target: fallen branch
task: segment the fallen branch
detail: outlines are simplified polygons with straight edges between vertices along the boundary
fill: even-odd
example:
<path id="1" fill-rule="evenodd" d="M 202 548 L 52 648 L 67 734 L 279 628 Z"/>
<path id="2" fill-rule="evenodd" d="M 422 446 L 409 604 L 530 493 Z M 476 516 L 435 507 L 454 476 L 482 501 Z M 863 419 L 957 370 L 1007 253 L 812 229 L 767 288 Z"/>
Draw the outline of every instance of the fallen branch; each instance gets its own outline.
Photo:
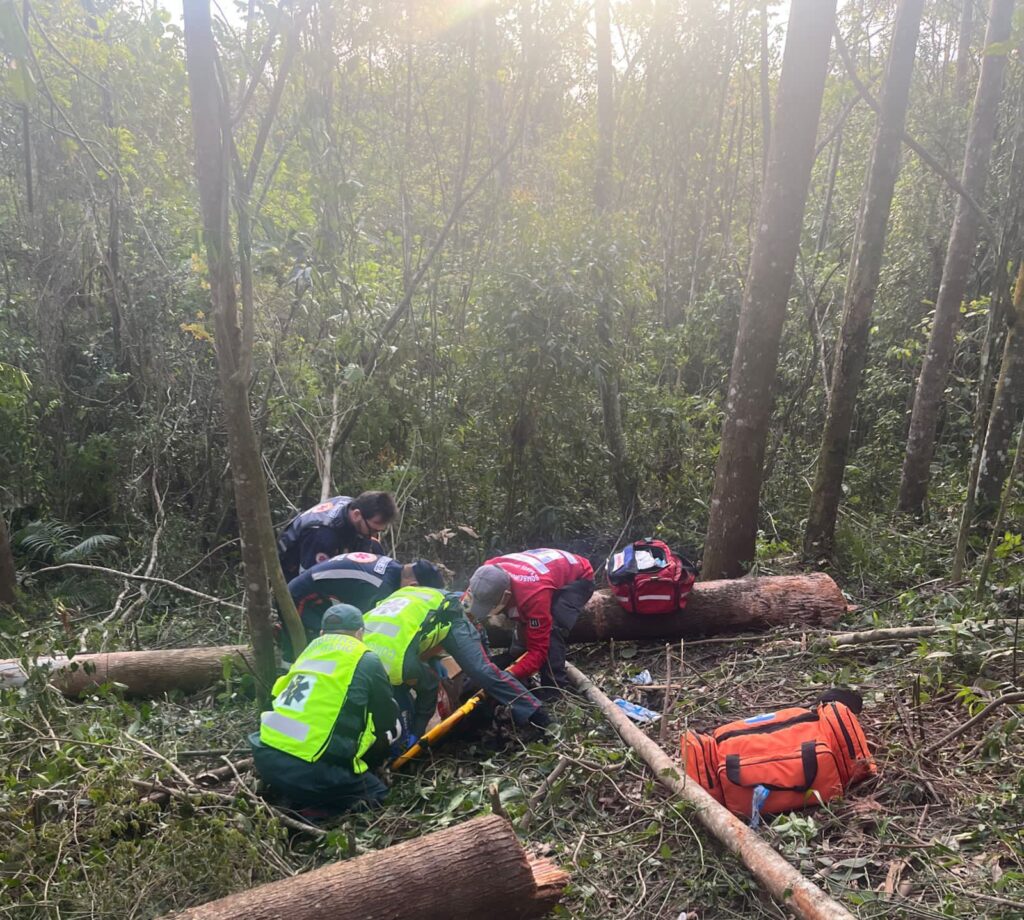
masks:
<path id="1" fill-rule="evenodd" d="M 556 905 L 570 877 L 547 860 L 528 857 L 508 822 L 492 814 L 372 853 L 245 891 L 172 915 L 180 920 L 275 920 L 286 915 L 291 920 L 307 920 L 328 916 L 335 920 L 392 920 L 397 917 L 414 917 L 418 920 L 526 920 L 543 916 Z"/>
<path id="2" fill-rule="evenodd" d="M 623 712 L 578 669 L 567 663 L 567 671 L 574 685 L 599 707 L 625 743 L 639 754 L 652 770 L 659 781 L 694 806 L 698 820 L 722 843 L 741 860 L 772 896 L 803 920 L 856 920 L 848 910 L 807 879 L 746 825 L 717 802 L 698 784 L 688 781 L 680 768 L 656 743 L 630 722 Z"/>
<path id="3" fill-rule="evenodd" d="M 148 583 L 158 584 L 196 597 L 211 603 L 237 610 L 245 610 L 244 606 L 212 596 L 164 578 L 122 571 L 111 568 L 80 563 L 64 563 L 59 565 L 45 567 L 32 572 L 33 577 L 43 574 L 68 569 L 87 571 L 115 576 L 120 578 Z"/>
<path id="4" fill-rule="evenodd" d="M 530 830 L 538 808 L 546 798 L 555 784 L 573 761 L 566 755 L 562 755 L 550 773 L 545 777 L 537 791 L 529 800 L 525 811 L 519 822 L 518 828 L 521 833 L 526 833 Z"/>
<path id="5" fill-rule="evenodd" d="M 973 717 L 966 722 L 949 732 L 938 740 L 922 749 L 921 754 L 928 757 L 941 749 L 950 742 L 961 736 L 985 719 L 996 709 L 1004 705 L 1011 705 L 1024 702 L 1024 691 L 1005 694 L 992 701 Z"/>

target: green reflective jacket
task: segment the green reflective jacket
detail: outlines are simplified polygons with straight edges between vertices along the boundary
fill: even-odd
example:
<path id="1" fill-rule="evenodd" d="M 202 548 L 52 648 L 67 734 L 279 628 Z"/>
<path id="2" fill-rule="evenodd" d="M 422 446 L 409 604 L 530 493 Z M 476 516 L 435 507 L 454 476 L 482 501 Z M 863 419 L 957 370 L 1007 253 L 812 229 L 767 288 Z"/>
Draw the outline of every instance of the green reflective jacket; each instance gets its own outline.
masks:
<path id="1" fill-rule="evenodd" d="M 327 634 L 316 639 L 307 646 L 288 672 L 277 680 L 273 688 L 273 710 L 263 713 L 261 719 L 260 740 L 265 744 L 309 762 L 317 761 L 327 748 L 359 662 L 370 650 L 364 643 L 351 636 L 336 634 Z M 352 763 L 353 772 L 360 773 L 367 769 L 363 756 L 376 739 L 373 717 L 368 711 L 357 743 Z"/>
<path id="2" fill-rule="evenodd" d="M 364 642 L 381 658 L 393 686 L 403 684 L 403 665 L 407 651 L 413 642 L 417 642 L 417 654 L 439 645 L 450 630 L 450 623 L 443 611 L 447 599 L 444 592 L 420 586 L 409 586 L 398 590 L 364 616 L 365 627 Z"/>

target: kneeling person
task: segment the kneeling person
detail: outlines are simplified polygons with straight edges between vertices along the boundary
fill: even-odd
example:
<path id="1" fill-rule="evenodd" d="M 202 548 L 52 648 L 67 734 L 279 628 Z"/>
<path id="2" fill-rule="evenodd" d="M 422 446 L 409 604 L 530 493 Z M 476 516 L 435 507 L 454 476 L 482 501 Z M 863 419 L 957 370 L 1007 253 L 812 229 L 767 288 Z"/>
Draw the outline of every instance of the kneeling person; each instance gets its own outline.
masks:
<path id="1" fill-rule="evenodd" d="M 378 804 L 384 800 L 388 788 L 370 771 L 386 761 L 390 742 L 396 738 L 398 709 L 382 662 L 362 640 L 364 625 L 362 613 L 351 605 L 341 604 L 331 607 L 323 616 L 321 636 L 308 645 L 287 673 L 275 682 L 273 709 L 262 714 L 260 731 L 249 736 L 256 768 L 266 783 L 296 807 L 338 813 L 361 803 Z"/>
<path id="2" fill-rule="evenodd" d="M 370 611 L 365 618 L 365 644 L 380 657 L 400 706 L 409 712 L 405 744 L 411 744 L 423 733 L 436 708 L 441 667 L 438 659 L 441 643 L 450 631 L 452 618 L 460 608 L 457 596 L 450 597 L 440 590 L 424 587 L 410 586 L 398 590 Z M 409 697 L 408 688 L 415 689 L 415 703 Z"/>

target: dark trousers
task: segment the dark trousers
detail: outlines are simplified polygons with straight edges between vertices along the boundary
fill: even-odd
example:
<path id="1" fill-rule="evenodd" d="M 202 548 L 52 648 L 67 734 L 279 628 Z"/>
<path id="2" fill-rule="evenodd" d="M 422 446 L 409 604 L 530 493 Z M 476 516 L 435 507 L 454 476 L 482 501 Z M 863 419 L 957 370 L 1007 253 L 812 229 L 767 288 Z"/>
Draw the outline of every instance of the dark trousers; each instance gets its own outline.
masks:
<path id="1" fill-rule="evenodd" d="M 457 662 L 466 676 L 470 687 L 474 689 L 483 689 L 489 698 L 499 704 L 508 706 L 514 721 L 520 725 L 525 724 L 541 704 L 518 680 L 500 668 L 491 660 L 486 644 L 486 635 L 464 617 L 456 617 L 447 636 L 442 643 L 443 647 Z"/>
<path id="2" fill-rule="evenodd" d="M 539 672 L 543 686 L 563 687 L 568 686 L 569 682 L 565 666 L 569 634 L 595 590 L 595 583 L 589 579 L 581 579 L 567 585 L 554 594 L 551 609 L 553 622 L 547 661 Z M 526 651 L 525 642 L 518 628 L 510 650 L 513 661 Z"/>
<path id="3" fill-rule="evenodd" d="M 347 767 L 321 759 L 311 763 L 261 743 L 258 734 L 250 737 L 254 758 L 254 764 L 264 782 L 277 794 L 285 797 L 290 805 L 297 808 L 316 807 L 340 813 L 361 805 L 372 806 L 381 804 L 388 793 L 387 786 L 370 771 L 357 774 Z"/>

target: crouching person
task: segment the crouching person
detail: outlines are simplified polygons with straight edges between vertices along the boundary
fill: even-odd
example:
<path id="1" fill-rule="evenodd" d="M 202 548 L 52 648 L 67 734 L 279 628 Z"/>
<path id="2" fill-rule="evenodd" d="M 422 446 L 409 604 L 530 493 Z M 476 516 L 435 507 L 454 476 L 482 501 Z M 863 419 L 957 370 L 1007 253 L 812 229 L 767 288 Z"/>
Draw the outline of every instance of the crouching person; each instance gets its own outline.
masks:
<path id="1" fill-rule="evenodd" d="M 364 618 L 357 608 L 338 603 L 323 614 L 320 636 L 310 643 L 287 672 L 274 685 L 273 709 L 262 714 L 260 731 L 249 736 L 256 768 L 271 790 L 310 818 L 326 817 L 360 805 L 378 805 L 386 797 L 387 786 L 371 772 L 387 759 L 390 744 L 398 735 L 398 709 L 391 692 L 391 683 L 380 659 L 363 643 Z"/>
<path id="2" fill-rule="evenodd" d="M 442 670 L 438 656 L 442 653 L 441 643 L 450 631 L 452 618 L 461 611 L 457 595 L 448 596 L 441 590 L 418 586 L 409 586 L 400 589 L 371 610 L 365 617 L 366 628 L 365 643 L 380 657 L 403 715 L 404 730 L 401 747 L 411 746 L 422 734 L 435 711 Z"/>

